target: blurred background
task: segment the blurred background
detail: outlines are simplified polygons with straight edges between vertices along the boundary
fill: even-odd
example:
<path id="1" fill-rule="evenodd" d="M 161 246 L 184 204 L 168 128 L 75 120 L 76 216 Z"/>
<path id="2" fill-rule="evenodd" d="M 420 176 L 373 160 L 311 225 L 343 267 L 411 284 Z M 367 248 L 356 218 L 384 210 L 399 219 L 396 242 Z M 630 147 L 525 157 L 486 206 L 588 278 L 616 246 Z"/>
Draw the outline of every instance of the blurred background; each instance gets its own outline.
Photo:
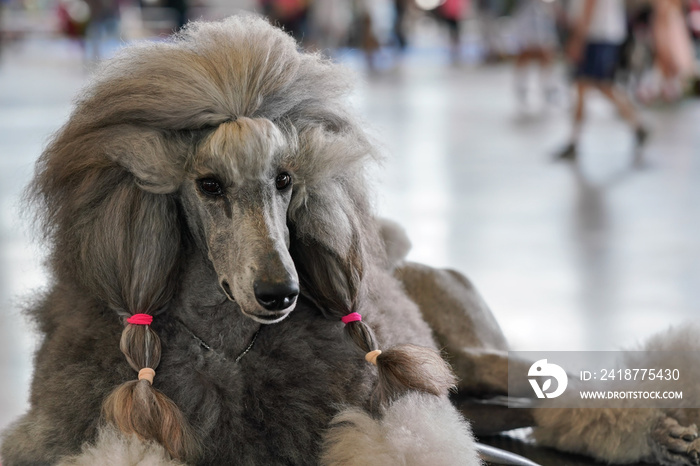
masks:
<path id="1" fill-rule="evenodd" d="M 634 108 L 634 120 L 599 91 L 586 93 L 584 126 L 572 125 L 572 113 L 579 103 L 573 85 L 576 38 L 582 36 L 580 0 L 143 0 L 0 0 L 0 430 L 27 409 L 32 354 L 38 343 L 31 324 L 21 315 L 21 308 L 49 284 L 41 263 L 45 253 L 32 222 L 31 211 L 21 201 L 24 188 L 30 190 L 33 165 L 49 137 L 68 118 L 72 100 L 98 65 L 130 41 L 163 39 L 191 19 L 216 19 L 243 11 L 263 13 L 296 37 L 304 49 L 320 52 L 357 74 L 357 87 L 351 99 L 385 152 L 385 161 L 376 171 L 377 212 L 402 224 L 414 244 L 409 259 L 458 270 L 471 278 L 493 310 L 514 350 L 608 350 L 633 346 L 656 331 L 697 319 L 700 308 L 700 108 L 697 60 L 700 31 L 700 1 L 672 0 L 620 1 L 624 35 L 620 35 L 611 88 Z"/>

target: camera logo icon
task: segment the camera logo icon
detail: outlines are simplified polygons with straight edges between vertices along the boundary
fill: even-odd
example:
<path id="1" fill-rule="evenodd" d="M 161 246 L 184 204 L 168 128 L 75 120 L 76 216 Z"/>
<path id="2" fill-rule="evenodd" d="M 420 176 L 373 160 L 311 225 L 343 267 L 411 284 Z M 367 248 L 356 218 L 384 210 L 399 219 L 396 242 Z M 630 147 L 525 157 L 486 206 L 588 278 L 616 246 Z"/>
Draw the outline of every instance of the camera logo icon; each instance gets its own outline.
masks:
<path id="1" fill-rule="evenodd" d="M 532 364 L 528 372 L 528 377 L 537 377 L 528 379 L 535 393 L 538 398 L 555 398 L 561 395 L 565 390 L 568 384 L 568 377 L 564 369 L 558 365 L 552 363 L 548 363 L 546 359 L 541 359 Z M 552 378 L 558 382 L 555 390 L 549 391 L 552 384 Z M 544 383 L 540 386 L 537 379 L 545 378 Z"/>

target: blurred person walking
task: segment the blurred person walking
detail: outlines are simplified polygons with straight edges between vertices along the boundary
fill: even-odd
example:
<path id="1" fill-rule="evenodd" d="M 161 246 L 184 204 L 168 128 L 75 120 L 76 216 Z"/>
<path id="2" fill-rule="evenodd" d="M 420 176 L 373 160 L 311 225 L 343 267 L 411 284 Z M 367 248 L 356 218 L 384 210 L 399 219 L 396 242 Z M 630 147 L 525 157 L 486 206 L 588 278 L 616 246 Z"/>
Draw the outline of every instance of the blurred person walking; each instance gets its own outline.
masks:
<path id="1" fill-rule="evenodd" d="M 461 28 L 460 23 L 463 17 L 465 11 L 468 7 L 467 0 L 445 0 L 435 11 L 436 16 L 447 26 L 449 33 L 450 46 L 449 44 L 450 57 L 452 64 L 459 64 L 461 56 Z"/>
<path id="2" fill-rule="evenodd" d="M 556 92 L 555 84 L 553 80 L 553 61 L 555 53 L 559 45 L 556 26 L 557 15 L 555 2 L 551 0 L 523 0 L 515 11 L 513 19 L 515 34 L 518 44 L 518 50 L 515 63 L 515 80 L 516 94 L 522 107 L 526 106 L 528 90 L 528 65 L 533 63 L 539 67 L 540 85 L 546 101 L 551 103 L 554 99 Z"/>
<path id="3" fill-rule="evenodd" d="M 382 48 L 391 43 L 392 39 L 395 13 L 393 0 L 353 0 L 353 15 L 354 19 L 351 34 L 351 43 L 363 51 L 369 73 L 375 73 L 385 68 L 387 64 L 386 57 L 382 52 Z"/>
<path id="4" fill-rule="evenodd" d="M 614 78 L 622 45 L 627 35 L 626 13 L 624 0 L 576 0 L 570 4 L 573 8 L 572 15 L 572 31 L 566 50 L 569 59 L 574 66 L 574 82 L 576 90 L 572 132 L 570 142 L 558 155 L 557 159 L 572 160 L 577 159 L 577 148 L 584 120 L 584 106 L 587 93 L 592 89 L 597 89 L 614 104 L 621 116 L 627 121 L 634 131 L 637 148 L 641 147 L 647 139 L 648 131 L 641 123 L 633 104 L 623 91 L 615 83 Z"/>
<path id="5" fill-rule="evenodd" d="M 393 34 L 398 50 L 401 52 L 405 51 L 408 44 L 406 28 L 406 18 L 408 10 L 412 4 L 414 0 L 394 0 L 395 17 L 393 23 Z"/>
<path id="6" fill-rule="evenodd" d="M 91 18 L 91 8 L 85 0 L 59 0 L 56 5 L 56 14 L 60 31 L 64 35 L 79 46 L 85 63 L 90 63 L 86 51 L 86 31 Z"/>
<path id="7" fill-rule="evenodd" d="M 503 35 L 501 18 L 506 15 L 513 0 L 508 2 L 505 0 L 476 0 L 476 6 L 479 28 L 484 49 L 484 61 L 488 63 L 501 62 L 508 54 L 508 47 L 505 39 Z"/>
<path id="8" fill-rule="evenodd" d="M 322 51 L 328 56 L 333 56 L 335 50 L 342 46 L 347 46 L 348 44 L 351 27 L 353 20 L 353 5 L 346 0 L 315 0 L 310 4 L 309 19 L 309 27 L 311 46 Z"/>
<path id="9" fill-rule="evenodd" d="M 653 0 L 654 14 L 652 24 L 652 30 L 655 53 L 655 65 L 653 70 L 642 84 L 638 92 L 640 100 L 648 103 L 660 97 L 667 101 L 677 100 L 682 96 L 686 81 L 694 76 L 697 72 L 693 47 L 688 29 L 684 17 L 682 0 Z"/>
<path id="10" fill-rule="evenodd" d="M 188 20 L 189 6 L 189 0 L 164 0 L 163 4 L 165 7 L 170 9 L 175 15 L 175 31 L 178 31 L 187 24 Z"/>
<path id="11" fill-rule="evenodd" d="M 4 16 L 5 5 L 7 2 L 7 0 L 0 0 L 0 64 L 2 58 L 4 43 L 5 43 Z"/>
<path id="12" fill-rule="evenodd" d="M 263 14 L 268 17 L 272 24 L 279 26 L 294 37 L 297 41 L 301 42 L 306 38 L 307 28 L 307 18 L 309 10 L 309 0 L 259 0 L 259 6 Z"/>
<path id="13" fill-rule="evenodd" d="M 95 62 L 99 61 L 106 53 L 104 46 L 108 40 L 118 40 L 120 36 L 120 9 L 118 0 L 86 0 L 89 7 L 89 19 L 85 33 L 87 42 L 90 47 L 91 60 Z"/>

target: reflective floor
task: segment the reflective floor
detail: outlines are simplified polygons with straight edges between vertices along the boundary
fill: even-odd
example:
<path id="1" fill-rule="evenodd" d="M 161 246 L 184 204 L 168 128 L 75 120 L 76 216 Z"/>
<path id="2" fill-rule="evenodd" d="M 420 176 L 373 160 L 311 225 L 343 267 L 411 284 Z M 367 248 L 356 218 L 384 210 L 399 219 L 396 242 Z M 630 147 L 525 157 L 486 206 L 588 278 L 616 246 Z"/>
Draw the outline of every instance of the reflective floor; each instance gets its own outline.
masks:
<path id="1" fill-rule="evenodd" d="M 578 164 L 552 163 L 552 154 L 566 142 L 568 123 L 565 92 L 561 91 L 558 105 L 545 110 L 533 85 L 533 105 L 525 110 L 518 107 L 514 94 L 512 70 L 509 65 L 450 67 L 438 57 L 413 56 L 398 67 L 379 75 L 367 76 L 357 58 L 346 59 L 362 79 L 354 100 L 386 151 L 386 161 L 378 173 L 376 187 L 378 212 L 403 224 L 414 244 L 410 259 L 458 269 L 474 281 L 493 310 L 515 350 L 607 350 L 635 344 L 653 332 L 696 318 L 700 303 L 700 100 L 644 111 L 652 135 L 640 161 L 633 158 L 631 133 L 602 98 L 592 98 Z M 80 52 L 60 44 L 19 44 L 4 52 L 0 64 L 0 348 L 0 430 L 26 409 L 34 340 L 29 323 L 19 314 L 23 304 L 48 284 L 41 267 L 42 251 L 31 222 L 31 215 L 19 200 L 31 177 L 32 166 L 48 136 L 66 120 L 72 97 L 88 77 L 81 64 Z"/>

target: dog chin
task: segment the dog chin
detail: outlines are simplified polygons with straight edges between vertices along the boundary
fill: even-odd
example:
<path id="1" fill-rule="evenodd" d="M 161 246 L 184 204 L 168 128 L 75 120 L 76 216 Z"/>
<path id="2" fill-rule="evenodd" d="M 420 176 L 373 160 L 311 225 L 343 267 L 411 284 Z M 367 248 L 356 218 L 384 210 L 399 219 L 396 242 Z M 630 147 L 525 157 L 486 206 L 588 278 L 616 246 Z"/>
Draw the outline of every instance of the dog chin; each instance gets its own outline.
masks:
<path id="1" fill-rule="evenodd" d="M 254 314 L 246 312 L 242 310 L 241 312 L 246 316 L 259 323 L 264 324 L 274 324 L 280 322 L 286 318 L 291 312 L 294 308 L 294 306 L 290 306 L 290 308 L 284 310 L 278 313 L 262 314 Z"/>

